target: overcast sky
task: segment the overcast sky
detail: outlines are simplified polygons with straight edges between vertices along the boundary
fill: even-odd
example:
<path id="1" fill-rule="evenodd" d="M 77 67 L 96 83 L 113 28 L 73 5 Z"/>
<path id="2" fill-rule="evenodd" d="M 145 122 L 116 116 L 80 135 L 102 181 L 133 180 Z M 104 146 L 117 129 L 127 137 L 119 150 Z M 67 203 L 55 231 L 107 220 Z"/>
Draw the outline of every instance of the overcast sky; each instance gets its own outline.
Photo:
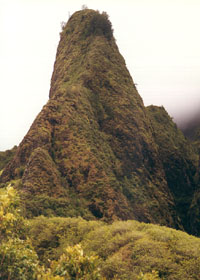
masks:
<path id="1" fill-rule="evenodd" d="M 169 113 L 177 121 L 188 117 L 200 108 L 200 0 L 0 0 L 0 95 L 1 99 L 0 122 L 0 151 L 8 149 L 20 143 L 30 127 L 36 116 L 41 110 L 43 105 L 47 102 L 48 98 L 50 83 L 62 21 L 67 21 L 70 15 L 81 9 L 82 5 L 86 5 L 90 8 L 108 13 L 113 26 L 115 36 L 120 52 L 124 56 L 126 63 L 145 105 L 163 105 Z"/>

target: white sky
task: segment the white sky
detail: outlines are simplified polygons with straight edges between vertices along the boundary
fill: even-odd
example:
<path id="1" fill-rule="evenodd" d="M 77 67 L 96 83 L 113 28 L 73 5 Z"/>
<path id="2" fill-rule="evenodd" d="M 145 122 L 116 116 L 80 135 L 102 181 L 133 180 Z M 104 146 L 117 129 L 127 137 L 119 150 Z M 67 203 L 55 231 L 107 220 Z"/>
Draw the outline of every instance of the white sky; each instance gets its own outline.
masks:
<path id="1" fill-rule="evenodd" d="M 195 113 L 200 107 L 200 0 L 0 0 L 0 96 L 1 100 L 0 119 L 0 150 L 8 149 L 19 144 L 27 132 L 36 116 L 48 99 L 50 83 L 61 27 L 61 22 L 68 20 L 69 15 L 80 9 L 85 4 L 90 8 L 108 12 L 114 29 L 114 33 L 120 52 L 124 56 L 128 68 L 146 105 L 163 105 L 174 119 L 186 118 L 190 114 Z"/>

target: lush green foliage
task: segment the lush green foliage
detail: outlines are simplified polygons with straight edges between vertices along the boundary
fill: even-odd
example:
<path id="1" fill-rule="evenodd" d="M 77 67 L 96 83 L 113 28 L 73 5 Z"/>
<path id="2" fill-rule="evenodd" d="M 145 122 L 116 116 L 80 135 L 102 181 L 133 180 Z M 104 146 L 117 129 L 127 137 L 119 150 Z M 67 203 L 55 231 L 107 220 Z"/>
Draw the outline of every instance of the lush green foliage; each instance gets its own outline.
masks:
<path id="1" fill-rule="evenodd" d="M 20 280 L 33 280 L 40 279 L 44 280 L 57 279 L 61 279 L 94 280 L 102 279 L 99 272 L 98 263 L 98 257 L 84 255 L 80 245 L 77 245 L 73 247 L 68 246 L 64 253 L 60 257 L 58 261 L 52 261 L 49 268 L 39 266 L 37 254 L 33 248 L 30 240 L 26 235 L 28 221 L 27 221 L 20 215 L 18 207 L 18 201 L 19 199 L 15 190 L 10 185 L 5 189 L 1 189 L 0 198 L 0 265 L 1 263 L 0 272 L 0 280 L 7 280 L 11 279 Z"/>
<path id="2" fill-rule="evenodd" d="M 200 213 L 200 116 L 198 112 L 182 129 L 184 135 L 190 139 L 191 144 L 195 147 L 196 153 L 198 160 L 198 172 L 196 177 L 197 177 L 198 186 L 195 191 L 192 202 L 190 207 L 189 216 L 191 221 L 192 221 L 190 225 L 191 229 L 191 232 L 196 235 L 199 235 L 200 231 L 200 219 L 199 221 Z"/>
<path id="3" fill-rule="evenodd" d="M 176 210 L 186 231 L 195 234 L 199 234 L 197 228 L 198 228 L 197 223 L 194 227 L 194 220 L 198 219 L 199 215 L 196 216 L 193 208 L 193 215 L 190 214 L 191 208 L 191 204 L 194 208 L 194 193 L 199 188 L 198 177 L 199 177 L 198 170 L 198 156 L 196 155 L 196 151 L 189 141 L 185 138 L 182 132 L 177 127 L 163 107 L 149 106 L 147 110 L 151 118 L 155 140 L 158 145 L 159 157 L 162 162 L 164 169 L 168 185 L 174 199 L 176 207 Z M 196 202 L 196 207 L 198 212 L 199 207 Z"/>
<path id="4" fill-rule="evenodd" d="M 18 203 L 18 197 L 13 188 L 9 186 L 7 189 L 1 190 L 0 201 L 0 222 L 1 235 L 0 258 L 1 267 L 0 276 L 2 280 L 14 279 L 25 280 L 71 280 L 76 279 L 83 280 L 112 279 L 119 280 L 128 279 L 151 280 L 165 279 L 174 280 L 199 279 L 200 275 L 200 240 L 185 233 L 164 227 L 148 224 L 140 223 L 136 221 L 118 222 L 109 225 L 102 222 L 92 221 L 87 221 L 80 218 L 53 218 L 39 217 L 32 220 L 24 220 L 20 215 L 17 207 Z M 41 265 L 39 265 L 37 254 L 39 256 Z"/>
<path id="5" fill-rule="evenodd" d="M 0 240 L 7 240 L 11 237 L 12 238 L 19 237 L 17 236 L 23 237 L 24 227 L 24 219 L 21 217 L 19 207 L 19 198 L 12 186 L 10 185 L 5 189 L 0 189 Z"/>
<path id="6" fill-rule="evenodd" d="M 0 265 L 0 279 L 5 280 L 11 279 L 20 280 L 32 280 L 36 279 L 36 274 L 38 262 L 38 258 L 32 246 L 30 241 L 26 238 L 25 234 L 26 224 L 24 219 L 20 215 L 18 207 L 19 199 L 17 195 L 15 190 L 10 186 L 5 189 L 1 189 L 0 192 Z"/>
<path id="7" fill-rule="evenodd" d="M 113 34 L 112 26 L 110 20 L 109 22 L 108 16 L 104 11 L 101 15 L 100 13 L 95 13 L 88 24 L 88 25 L 85 30 L 84 34 L 85 38 L 88 36 L 95 35 L 102 36 L 102 35 L 106 37 L 109 41 L 112 38 Z"/>
<path id="8" fill-rule="evenodd" d="M 145 273 L 140 273 L 140 274 L 137 279 L 140 280 L 159 280 L 160 278 L 158 272 L 154 271 L 147 273 L 143 274 Z"/>
<path id="9" fill-rule="evenodd" d="M 26 240 L 22 240 L 18 238 L 12 239 L 11 238 L 6 242 L 1 243 L 0 248 L 0 260 L 1 264 L 0 273 L 0 279 L 3 280 L 13 279 L 20 280 L 35 280 L 36 278 L 37 266 L 38 266 L 37 255 L 34 251 L 30 243 Z"/>
<path id="10" fill-rule="evenodd" d="M 103 276 L 107 279 L 163 279 L 176 280 L 199 279 L 200 275 L 200 240 L 185 233 L 164 227 L 136 222 L 137 221 L 115 222 L 110 225 L 95 221 L 86 221 L 80 218 L 52 218 L 38 217 L 29 222 L 29 235 L 38 254 L 43 262 L 47 262 L 50 257 L 56 260 L 65 252 L 65 247 L 81 244 L 84 251 L 88 256 L 93 255 L 98 256 L 100 270 Z"/>
<path id="11" fill-rule="evenodd" d="M 56 278 L 52 278 L 54 279 L 73 280 L 98 280 L 103 279 L 100 275 L 99 269 L 98 266 L 98 257 L 94 256 L 88 256 L 84 254 L 82 249 L 80 245 L 78 244 L 73 247 L 67 247 L 63 254 L 60 257 L 58 261 L 52 261 L 49 268 L 44 272 L 38 275 L 38 280 L 51 279 L 52 276 Z"/>
<path id="12" fill-rule="evenodd" d="M 17 148 L 17 146 L 14 146 L 11 150 L 7 150 L 3 152 L 0 152 L 0 170 L 2 170 L 6 165 L 14 156 L 16 152 Z"/>

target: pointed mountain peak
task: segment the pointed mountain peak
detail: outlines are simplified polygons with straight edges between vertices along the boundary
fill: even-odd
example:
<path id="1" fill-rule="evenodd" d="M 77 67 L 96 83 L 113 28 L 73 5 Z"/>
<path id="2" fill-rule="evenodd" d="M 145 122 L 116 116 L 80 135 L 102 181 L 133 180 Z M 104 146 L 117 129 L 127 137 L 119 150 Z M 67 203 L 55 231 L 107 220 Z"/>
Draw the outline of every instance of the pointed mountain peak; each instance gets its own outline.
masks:
<path id="1" fill-rule="evenodd" d="M 73 85 L 80 85 L 88 88 L 93 83 L 91 79 L 95 75 L 101 76 L 101 73 L 107 73 L 112 64 L 118 65 L 121 64 L 125 65 L 124 59 L 120 56 L 113 34 L 112 26 L 105 11 L 101 14 L 95 10 L 86 9 L 73 14 L 67 23 L 63 28 L 60 41 L 57 52 L 56 61 L 54 67 L 54 71 L 51 82 L 50 97 L 63 94 L 65 87 Z M 126 78 L 130 80 L 130 76 L 126 68 Z M 95 84 L 98 79 L 93 79 Z M 109 85 L 109 81 L 105 82 Z"/>
<path id="2" fill-rule="evenodd" d="M 109 221 L 119 219 L 136 219 L 140 221 L 158 223 L 176 227 L 180 226 L 175 209 L 174 201 L 167 184 L 162 164 L 159 158 L 158 149 L 153 136 L 153 131 L 150 119 L 131 77 L 124 60 L 119 51 L 113 36 L 112 26 L 106 14 L 87 9 L 74 13 L 63 29 L 58 47 L 51 83 L 50 96 L 49 100 L 37 117 L 18 148 L 16 155 L 3 171 L 1 178 L 3 183 L 17 178 L 19 188 L 29 216 L 45 213 L 68 216 L 81 216 L 86 218 L 101 219 Z"/>
<path id="3" fill-rule="evenodd" d="M 100 13 L 100 12 L 89 9 L 85 9 L 74 13 L 69 19 L 66 25 L 63 29 L 63 31 L 62 35 L 65 34 L 72 36 L 74 35 L 79 37 L 76 37 L 81 40 L 84 40 L 91 36 L 104 36 L 107 40 L 111 40 L 113 38 L 113 34 L 112 25 L 110 21 L 106 12 L 104 12 Z"/>

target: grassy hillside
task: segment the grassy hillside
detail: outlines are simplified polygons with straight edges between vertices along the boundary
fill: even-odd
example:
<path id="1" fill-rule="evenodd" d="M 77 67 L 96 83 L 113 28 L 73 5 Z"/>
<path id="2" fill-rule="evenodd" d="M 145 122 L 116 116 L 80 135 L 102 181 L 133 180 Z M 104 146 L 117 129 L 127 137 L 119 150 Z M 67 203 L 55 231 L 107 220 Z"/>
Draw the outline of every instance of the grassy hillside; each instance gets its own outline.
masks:
<path id="1" fill-rule="evenodd" d="M 185 280 L 200 279 L 200 239 L 189 235 L 183 232 L 161 226 L 143 223 L 135 221 L 117 221 L 111 224 L 100 221 L 87 221 L 82 218 L 67 218 L 55 217 L 49 218 L 42 216 L 29 220 L 23 218 L 21 214 L 19 197 L 15 189 L 9 186 L 5 189 L 0 189 L 0 261 L 1 265 L 0 274 L 0 280 L 6 280 L 10 279 L 21 280 L 106 280 L 118 280 L 129 279 L 144 280 L 156 280 L 163 279 L 176 280 L 180 279 Z"/>
<path id="2" fill-rule="evenodd" d="M 120 220 L 109 225 L 102 222 L 94 221 L 86 221 L 81 218 L 51 218 L 39 217 L 29 221 L 29 229 L 28 234 L 32 241 L 35 249 L 38 254 L 41 261 L 47 263 L 49 258 L 58 259 L 67 246 L 73 246 L 80 243 L 86 255 L 94 255 L 99 256 L 100 260 L 101 274 L 108 279 L 159 279 L 157 278 L 142 278 L 142 274 L 149 273 L 153 271 L 157 271 L 160 279 L 176 280 L 200 279 L 200 239 L 196 238 L 185 233 L 164 227 L 132 221 L 121 222 Z"/>

